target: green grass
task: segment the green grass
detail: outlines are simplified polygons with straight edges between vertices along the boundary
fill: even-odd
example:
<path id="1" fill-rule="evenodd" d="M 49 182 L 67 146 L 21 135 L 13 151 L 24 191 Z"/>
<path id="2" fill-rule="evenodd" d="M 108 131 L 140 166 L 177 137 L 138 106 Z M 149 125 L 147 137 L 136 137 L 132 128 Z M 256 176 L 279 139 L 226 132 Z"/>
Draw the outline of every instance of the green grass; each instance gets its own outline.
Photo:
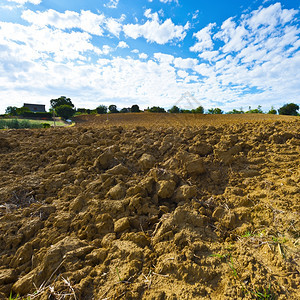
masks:
<path id="1" fill-rule="evenodd" d="M 0 129 L 11 129 L 30 128 L 43 128 L 43 124 L 46 123 L 53 127 L 54 123 L 55 122 L 48 120 L 40 120 L 22 119 L 0 119 Z M 61 121 L 56 121 L 56 126 L 65 126 L 65 123 Z"/>

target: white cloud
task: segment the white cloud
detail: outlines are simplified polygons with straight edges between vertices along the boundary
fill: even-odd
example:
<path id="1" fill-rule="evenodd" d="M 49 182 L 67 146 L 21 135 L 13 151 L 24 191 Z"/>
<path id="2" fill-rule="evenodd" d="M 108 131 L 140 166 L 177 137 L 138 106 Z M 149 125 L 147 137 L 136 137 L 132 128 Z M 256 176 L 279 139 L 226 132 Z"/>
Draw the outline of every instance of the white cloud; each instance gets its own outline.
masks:
<path id="1" fill-rule="evenodd" d="M 158 0 L 161 2 L 167 4 L 165 3 L 170 3 L 174 2 L 178 4 L 178 0 Z M 150 2 L 152 2 L 151 0 Z"/>
<path id="2" fill-rule="evenodd" d="M 41 0 L 8 0 L 6 1 L 13 2 L 14 2 L 22 5 L 26 3 L 31 3 L 35 5 L 37 5 L 41 3 L 43 1 Z"/>
<path id="3" fill-rule="evenodd" d="M 195 52 L 201 52 L 205 50 L 210 50 L 213 48 L 212 33 L 211 34 L 212 29 L 216 26 L 216 23 L 210 23 L 210 24 L 196 33 L 193 34 L 193 37 L 196 37 L 198 41 L 194 46 L 190 47 L 190 51 Z"/>
<path id="4" fill-rule="evenodd" d="M 117 8 L 119 1 L 120 0 L 108 0 L 110 1 L 106 4 L 104 4 L 105 7 L 112 8 Z"/>
<path id="5" fill-rule="evenodd" d="M 119 37 L 119 35 L 122 29 L 122 24 L 120 23 L 124 20 L 125 16 L 123 14 L 120 19 L 106 18 L 102 13 L 96 14 L 91 12 L 83 10 L 79 13 L 72 11 L 66 11 L 63 13 L 58 12 L 52 9 L 50 9 L 43 12 L 39 11 L 35 12 L 31 10 L 25 10 L 22 14 L 22 18 L 31 24 L 33 24 L 42 28 L 48 26 L 55 28 L 64 30 L 67 29 L 73 29 L 78 28 L 90 34 L 95 35 L 102 36 L 105 30 L 107 30 L 115 36 Z"/>
<path id="6" fill-rule="evenodd" d="M 148 55 L 144 53 L 140 53 L 139 56 L 140 59 L 144 60 L 148 58 Z"/>
<path id="7" fill-rule="evenodd" d="M 124 33 L 129 37 L 136 39 L 140 37 L 144 37 L 148 42 L 155 42 L 158 44 L 165 44 L 171 41 L 176 40 L 180 41 L 184 39 L 186 35 L 186 31 L 189 27 L 189 22 L 184 26 L 174 24 L 171 19 L 167 19 L 162 24 L 159 20 L 158 13 L 151 13 L 151 9 L 147 9 L 144 14 L 149 20 L 145 23 L 141 25 L 139 24 L 128 24 L 123 26 Z"/>
<path id="8" fill-rule="evenodd" d="M 197 59 L 188 58 L 184 59 L 180 57 L 176 58 L 175 58 L 173 62 L 175 67 L 177 68 L 186 69 L 191 69 L 196 66 L 199 62 Z"/>
<path id="9" fill-rule="evenodd" d="M 120 41 L 117 47 L 118 48 L 129 48 L 128 44 L 126 42 L 122 41 Z"/>
<path id="10" fill-rule="evenodd" d="M 102 14 L 95 14 L 89 11 L 82 11 L 79 13 L 72 11 L 65 11 L 64 14 L 51 9 L 44 12 L 34 12 L 30 10 L 27 10 L 22 13 L 22 18 L 28 22 L 37 26 L 42 27 L 50 26 L 59 29 L 66 29 L 79 28 L 91 34 L 102 36 L 103 34 L 103 25 L 106 17 Z"/>

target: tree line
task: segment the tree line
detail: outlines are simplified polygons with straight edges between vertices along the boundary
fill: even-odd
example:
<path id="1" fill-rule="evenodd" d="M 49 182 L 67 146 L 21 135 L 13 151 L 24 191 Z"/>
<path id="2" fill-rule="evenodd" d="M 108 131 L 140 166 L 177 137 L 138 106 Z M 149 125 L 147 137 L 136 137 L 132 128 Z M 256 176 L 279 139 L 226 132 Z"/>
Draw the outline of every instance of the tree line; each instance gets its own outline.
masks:
<path id="1" fill-rule="evenodd" d="M 111 113 L 109 114 L 118 113 L 137 113 L 142 112 L 137 104 L 135 104 L 130 107 L 125 107 L 119 110 L 118 110 L 117 106 L 113 104 L 108 106 L 103 105 L 99 105 L 96 109 L 90 110 L 92 109 L 79 108 L 75 109 L 75 107 L 70 98 L 64 97 L 66 96 L 62 96 L 56 99 L 51 99 L 50 102 L 51 107 L 49 113 L 33 113 L 37 116 L 43 116 L 40 114 L 47 114 L 51 117 L 54 113 L 58 116 L 66 120 L 76 115 L 85 114 L 104 114 Z M 170 109 L 166 111 L 163 107 L 156 106 L 148 107 L 145 111 L 156 113 L 185 113 L 204 114 L 205 112 L 204 108 L 200 106 L 195 109 L 188 110 L 179 108 L 178 106 L 174 105 Z M 270 110 L 266 113 L 269 114 L 290 115 L 296 116 L 299 115 L 299 105 L 293 103 L 289 103 L 284 105 L 277 110 L 272 106 Z M 16 116 L 29 116 L 30 112 L 32 114 L 28 108 L 24 107 L 18 108 L 14 106 L 7 106 L 5 113 L 9 115 Z M 249 109 L 245 111 L 242 109 L 237 110 L 235 109 L 225 113 L 228 114 L 261 113 L 264 113 L 260 104 L 257 108 L 253 109 L 249 105 Z M 211 108 L 206 111 L 207 114 L 224 114 L 224 111 L 219 108 Z"/>

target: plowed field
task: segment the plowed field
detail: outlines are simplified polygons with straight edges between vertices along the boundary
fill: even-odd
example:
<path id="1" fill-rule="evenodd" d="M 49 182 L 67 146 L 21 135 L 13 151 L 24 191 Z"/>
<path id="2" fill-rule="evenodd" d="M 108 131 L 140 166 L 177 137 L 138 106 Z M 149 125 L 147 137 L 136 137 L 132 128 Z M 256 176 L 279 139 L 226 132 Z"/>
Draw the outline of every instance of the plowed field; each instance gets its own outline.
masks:
<path id="1" fill-rule="evenodd" d="M 220 116 L 151 114 L 142 113 L 78 117 L 74 127 L 31 130 L 0 130 L 0 299 L 7 299 L 10 293 L 27 299 L 271 299 L 300 299 L 300 239 L 300 118 L 268 115 L 228 115 Z"/>

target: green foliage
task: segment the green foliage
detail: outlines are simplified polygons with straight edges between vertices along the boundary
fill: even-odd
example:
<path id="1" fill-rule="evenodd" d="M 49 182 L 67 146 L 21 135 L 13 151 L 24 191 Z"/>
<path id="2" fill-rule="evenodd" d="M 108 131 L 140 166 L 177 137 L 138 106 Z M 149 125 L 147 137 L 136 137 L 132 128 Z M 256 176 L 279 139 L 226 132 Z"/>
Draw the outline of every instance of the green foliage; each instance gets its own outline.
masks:
<path id="1" fill-rule="evenodd" d="M 223 114 L 223 111 L 219 108 L 212 108 L 208 110 L 208 114 Z"/>
<path id="2" fill-rule="evenodd" d="M 71 106 L 67 105 L 63 105 L 56 107 L 56 109 L 55 110 L 57 115 L 66 120 L 67 119 L 71 118 L 75 113 L 75 111 Z"/>
<path id="3" fill-rule="evenodd" d="M 242 109 L 238 110 L 234 109 L 231 111 L 227 112 L 227 114 L 244 114 L 244 111 Z"/>
<path id="4" fill-rule="evenodd" d="M 81 114 L 86 114 L 87 112 L 88 111 L 84 108 L 77 108 L 76 110 L 76 114 L 80 115 Z"/>
<path id="5" fill-rule="evenodd" d="M 8 115 L 16 116 L 17 114 L 17 107 L 15 106 L 8 106 L 5 111 L 5 114 L 10 114 Z"/>
<path id="6" fill-rule="evenodd" d="M 296 116 L 298 115 L 297 111 L 299 110 L 299 105 L 292 103 L 288 103 L 290 104 L 286 104 L 282 106 L 282 107 L 278 109 L 279 115 L 289 115 Z"/>
<path id="7" fill-rule="evenodd" d="M 11 120 L 0 120 L 0 129 L 15 129 L 34 128 L 43 128 L 43 126 L 40 122 L 40 124 L 35 123 L 31 123 L 27 120 L 23 120 L 13 119 Z"/>
<path id="8" fill-rule="evenodd" d="M 74 108 L 74 104 L 72 102 L 70 98 L 66 98 L 65 96 L 61 96 L 60 98 L 55 99 L 51 99 L 50 101 L 51 107 L 56 109 L 58 107 L 63 105 L 67 105 L 72 107 L 73 108 Z"/>
<path id="9" fill-rule="evenodd" d="M 272 105 L 271 108 L 268 112 L 268 114 L 277 114 L 277 109 L 276 111 Z"/>
<path id="10" fill-rule="evenodd" d="M 134 113 L 140 112 L 139 106 L 135 104 L 134 106 L 133 104 L 130 110 L 133 114 Z"/>
<path id="11" fill-rule="evenodd" d="M 149 107 L 148 111 L 154 113 L 164 113 L 166 112 L 165 109 L 157 106 L 154 106 L 150 108 Z"/>
<path id="12" fill-rule="evenodd" d="M 50 128 L 51 127 L 49 123 L 42 123 L 41 126 L 42 124 L 43 128 Z"/>
<path id="13" fill-rule="evenodd" d="M 170 113 L 180 113 L 181 111 L 181 109 L 180 108 L 176 106 L 172 106 L 172 108 L 167 111 Z"/>
<path id="14" fill-rule="evenodd" d="M 106 114 L 107 112 L 107 107 L 104 105 L 100 105 L 96 108 L 97 114 Z"/>
<path id="15" fill-rule="evenodd" d="M 120 111 L 120 113 L 129 113 L 130 111 L 130 109 L 126 108 L 122 108 Z"/>
<path id="16" fill-rule="evenodd" d="M 109 113 L 117 113 L 120 111 L 117 110 L 117 106 L 115 105 L 111 105 L 107 108 L 109 109 Z"/>
<path id="17" fill-rule="evenodd" d="M 201 106 L 197 107 L 196 109 L 192 109 L 191 112 L 192 113 L 203 114 L 204 112 L 204 108 Z"/>
<path id="18" fill-rule="evenodd" d="M 27 113 L 31 112 L 29 108 L 27 107 L 20 107 L 22 108 L 17 108 L 16 110 L 16 114 L 19 116 L 24 116 L 26 112 Z"/>
<path id="19" fill-rule="evenodd" d="M 52 119 L 53 114 L 49 112 L 50 113 L 46 112 L 37 112 L 25 111 L 22 115 L 23 117 L 30 118 L 37 118 L 41 119 L 45 118 L 48 119 Z"/>
<path id="20" fill-rule="evenodd" d="M 249 110 L 245 112 L 248 113 L 261 113 L 262 115 L 263 112 L 261 108 L 261 105 L 259 105 L 257 109 L 251 109 L 251 106 L 249 106 Z"/>

